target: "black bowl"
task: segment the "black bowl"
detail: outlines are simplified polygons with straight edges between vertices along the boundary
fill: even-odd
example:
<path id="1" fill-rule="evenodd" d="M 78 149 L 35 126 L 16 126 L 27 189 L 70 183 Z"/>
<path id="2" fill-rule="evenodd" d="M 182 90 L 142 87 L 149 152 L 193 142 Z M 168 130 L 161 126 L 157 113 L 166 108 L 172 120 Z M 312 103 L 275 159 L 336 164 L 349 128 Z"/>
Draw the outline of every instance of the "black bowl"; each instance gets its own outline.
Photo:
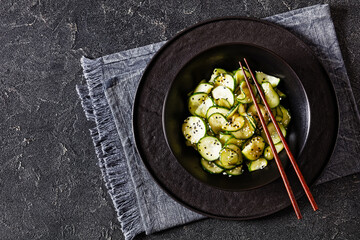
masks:
<path id="1" fill-rule="evenodd" d="M 218 45 L 200 53 L 185 64 L 173 80 L 166 97 L 163 108 L 163 129 L 167 143 L 173 154 L 182 166 L 195 178 L 209 185 L 223 190 L 236 191 L 248 190 L 260 187 L 270 183 L 280 177 L 275 161 L 270 161 L 267 167 L 262 170 L 251 172 L 246 172 L 242 175 L 229 177 L 225 175 L 216 175 L 205 172 L 200 165 L 200 154 L 192 148 L 185 145 L 185 140 L 181 131 L 181 126 L 183 122 L 190 114 L 187 107 L 187 103 L 188 93 L 193 90 L 202 79 L 209 79 L 214 68 L 222 68 L 228 70 L 236 70 L 239 66 L 237 62 L 245 57 L 253 71 L 260 71 L 282 78 L 279 87 L 288 96 L 281 103 L 290 109 L 292 118 L 287 133 L 287 141 L 292 152 L 295 158 L 299 156 L 305 145 L 310 127 L 310 111 L 308 99 L 303 86 L 297 75 L 287 63 L 280 57 L 271 51 L 259 46 L 249 44 L 235 43 Z M 287 157 L 285 151 L 280 152 L 280 158 L 286 168 L 287 162 Z"/>

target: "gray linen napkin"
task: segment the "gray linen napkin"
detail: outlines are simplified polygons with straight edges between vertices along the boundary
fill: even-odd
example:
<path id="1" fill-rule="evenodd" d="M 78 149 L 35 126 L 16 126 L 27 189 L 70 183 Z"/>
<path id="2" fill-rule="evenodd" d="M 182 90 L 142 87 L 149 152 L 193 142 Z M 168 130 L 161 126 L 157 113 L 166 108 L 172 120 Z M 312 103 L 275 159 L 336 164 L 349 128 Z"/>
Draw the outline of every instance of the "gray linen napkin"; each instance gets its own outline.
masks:
<path id="1" fill-rule="evenodd" d="M 87 119 L 96 123 L 96 127 L 90 130 L 105 183 L 113 202 L 126 239 L 131 239 L 141 232 L 148 234 L 203 218 L 205 217 L 185 208 L 173 200 L 157 186 L 147 171 L 135 149 L 132 131 L 132 106 L 137 86 L 141 77 L 143 70 L 156 52 L 165 42 L 161 42 L 117 53 L 91 60 L 83 57 L 81 61 L 87 85 L 78 85 L 77 88 Z M 283 26 L 304 40 L 314 51 L 326 69 L 334 86 L 340 106 L 340 128 L 335 150 L 322 176 L 318 179 L 317 184 L 328 181 L 360 171 L 360 163 L 355 155 L 360 149 L 359 131 L 360 127 L 360 119 L 339 47 L 328 5 L 316 5 L 265 18 L 267 20 Z"/>

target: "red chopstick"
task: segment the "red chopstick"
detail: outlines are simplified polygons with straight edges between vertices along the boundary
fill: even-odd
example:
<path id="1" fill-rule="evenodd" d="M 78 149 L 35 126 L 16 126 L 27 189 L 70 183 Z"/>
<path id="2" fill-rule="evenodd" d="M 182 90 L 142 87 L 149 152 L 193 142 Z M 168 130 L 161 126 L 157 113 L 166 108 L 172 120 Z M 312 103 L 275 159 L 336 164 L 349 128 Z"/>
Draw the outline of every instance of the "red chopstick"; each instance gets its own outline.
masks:
<path id="1" fill-rule="evenodd" d="M 267 138 L 275 159 L 278 168 L 283 181 L 287 192 L 295 212 L 298 219 L 302 219 L 301 213 L 296 200 L 283 167 L 270 134 L 268 130 L 260 109 L 256 101 L 256 99 L 249 81 L 247 78 L 245 71 L 240 61 L 239 62 L 240 66 L 243 72 L 245 80 L 251 96 L 253 102 L 256 108 L 257 113 L 264 131 Z M 256 86 L 262 98 L 262 93 L 260 89 Z M 276 122 L 275 119 L 271 118 L 275 126 Z M 269 111 L 270 108 L 266 110 L 272 115 L 271 111 Z M 265 98 L 263 98 L 264 103 L 266 103 Z M 249 72 L 252 74 L 250 70 L 249 68 Z M 245 62 L 247 61 L 244 58 Z M 256 81 L 255 79 L 254 82 Z"/>
<path id="2" fill-rule="evenodd" d="M 303 188 L 309 200 L 314 211 L 318 210 L 318 207 L 310 190 L 298 166 L 295 159 L 292 154 L 288 145 L 276 121 L 272 113 L 268 104 L 265 99 L 265 97 L 262 91 L 251 70 L 250 69 L 248 64 L 245 58 L 244 59 L 244 60 L 247 66 L 253 80 L 258 90 L 266 108 L 266 109 L 270 114 L 271 119 L 282 142 L 289 158 L 292 164 Z"/>

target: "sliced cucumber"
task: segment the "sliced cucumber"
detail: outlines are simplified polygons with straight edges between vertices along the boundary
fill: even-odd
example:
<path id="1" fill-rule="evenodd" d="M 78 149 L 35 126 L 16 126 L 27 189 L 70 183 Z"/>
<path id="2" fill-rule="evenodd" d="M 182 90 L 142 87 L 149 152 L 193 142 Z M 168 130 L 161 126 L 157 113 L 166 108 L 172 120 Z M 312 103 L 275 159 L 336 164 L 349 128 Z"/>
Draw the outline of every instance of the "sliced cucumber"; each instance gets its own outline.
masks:
<path id="1" fill-rule="evenodd" d="M 223 169 L 227 169 L 226 170 L 232 169 L 236 167 L 236 165 L 226 164 L 228 165 L 223 165 L 221 161 L 219 160 L 214 161 L 214 163 L 219 167 Z"/>
<path id="2" fill-rule="evenodd" d="M 281 140 L 278 134 L 277 133 L 276 129 L 273 123 L 271 121 L 267 126 L 269 132 L 271 136 L 273 143 L 276 144 L 280 142 Z M 286 130 L 282 124 L 278 124 L 281 131 L 284 137 L 286 136 Z M 262 131 L 261 134 L 265 141 L 269 144 L 268 142 L 264 131 Z"/>
<path id="3" fill-rule="evenodd" d="M 256 107 L 253 103 L 248 109 L 247 112 L 249 114 L 253 117 L 256 122 L 256 125 L 259 129 L 262 126 L 257 112 Z M 263 104 L 258 104 L 259 107 L 266 124 L 270 121 L 270 116 L 266 110 Z"/>
<path id="4" fill-rule="evenodd" d="M 240 166 L 238 166 L 232 169 L 224 171 L 229 175 L 236 176 L 240 175 L 244 172 L 243 167 L 241 164 Z"/>
<path id="5" fill-rule="evenodd" d="M 214 82 L 215 86 L 224 86 L 228 88 L 232 91 L 235 89 L 235 81 L 233 77 L 229 74 L 221 74 L 215 78 Z"/>
<path id="6" fill-rule="evenodd" d="M 276 117 L 277 113 L 276 108 L 272 108 L 274 109 L 271 109 L 273 116 Z"/>
<path id="7" fill-rule="evenodd" d="M 234 144 L 239 147 L 241 147 L 245 141 L 246 140 L 241 140 L 236 138 L 231 135 L 229 136 L 232 136 L 228 139 L 227 140 L 225 143 L 225 145 L 230 144 Z"/>
<path id="8" fill-rule="evenodd" d="M 256 120 L 250 115 L 247 115 L 248 120 L 251 125 L 252 125 L 255 130 L 257 126 L 256 124 Z"/>
<path id="9" fill-rule="evenodd" d="M 255 128 L 253 124 L 249 122 L 254 122 L 253 118 L 250 116 L 246 116 L 245 118 L 245 122 L 243 127 L 239 130 L 231 133 L 235 138 L 242 139 L 246 139 L 251 137 L 255 132 Z"/>
<path id="10" fill-rule="evenodd" d="M 274 157 L 273 153 L 270 146 L 267 146 L 264 150 L 264 157 L 268 160 L 272 160 Z M 278 142 L 280 143 L 275 144 L 275 146 L 277 153 L 281 152 L 284 148 L 284 146 L 282 142 Z"/>
<path id="11" fill-rule="evenodd" d="M 240 82 L 245 80 L 244 76 L 243 71 L 240 67 L 239 69 L 235 71 L 234 76 L 236 83 L 237 84 L 241 83 Z M 252 77 L 251 76 L 249 72 L 245 69 L 245 72 L 248 79 Z"/>
<path id="12" fill-rule="evenodd" d="M 194 93 L 205 93 L 209 94 L 214 86 L 212 84 L 206 83 L 201 83 L 195 88 Z"/>
<path id="13" fill-rule="evenodd" d="M 219 68 L 215 68 L 213 71 L 213 72 L 209 81 L 209 83 L 213 83 L 215 81 L 216 77 L 220 75 L 221 74 L 223 74 L 228 73 L 223 69 Z"/>
<path id="14" fill-rule="evenodd" d="M 236 144 L 230 143 L 229 143 L 225 145 L 225 147 L 233 150 L 240 155 L 241 155 L 241 151 L 240 146 L 239 148 Z"/>
<path id="15" fill-rule="evenodd" d="M 190 96 L 188 102 L 188 108 L 191 114 L 194 115 L 195 115 L 195 112 L 200 105 L 207 99 L 208 95 L 209 94 L 203 93 L 195 93 Z"/>
<path id="16" fill-rule="evenodd" d="M 250 91 L 247 86 L 247 83 L 244 81 L 242 81 L 239 86 L 241 90 L 241 93 L 237 96 L 236 100 L 241 103 L 248 103 L 252 102 L 252 100 L 251 96 Z M 256 91 L 255 87 L 252 87 L 253 92 L 256 96 Z"/>
<path id="17" fill-rule="evenodd" d="M 236 116 L 232 122 L 228 122 L 224 125 L 222 127 L 223 130 L 230 132 L 238 131 L 239 130 L 244 126 L 245 122 L 245 118 L 242 116 L 238 115 L 237 118 Z"/>
<path id="18" fill-rule="evenodd" d="M 236 165 L 240 163 L 240 159 L 238 154 L 233 150 L 229 148 L 225 147 L 220 152 L 220 160 L 223 166 Z"/>
<path id="19" fill-rule="evenodd" d="M 217 113 L 219 113 L 225 116 L 228 114 L 229 110 L 228 108 L 216 106 L 213 106 L 209 108 L 206 115 L 206 118 L 209 118 L 212 114 Z"/>
<path id="20" fill-rule="evenodd" d="M 220 142 L 224 145 L 228 140 L 229 139 L 234 137 L 230 134 L 220 133 L 218 139 L 219 137 Z"/>
<path id="21" fill-rule="evenodd" d="M 243 162 L 241 149 L 236 145 L 231 143 L 230 144 L 226 144 L 225 147 L 233 150 L 238 154 L 239 159 L 237 163 L 237 164 L 241 164 Z"/>
<path id="22" fill-rule="evenodd" d="M 207 97 L 198 107 L 195 112 L 195 115 L 205 118 L 207 113 L 208 109 L 214 105 L 213 99 L 209 97 Z"/>
<path id="23" fill-rule="evenodd" d="M 228 100 L 221 98 L 219 99 L 215 99 L 215 102 L 217 106 L 227 108 L 231 108 L 232 106 L 229 102 Z"/>
<path id="24" fill-rule="evenodd" d="M 234 102 L 234 95 L 232 91 L 228 88 L 224 86 L 218 86 L 212 90 L 212 95 L 215 100 L 218 100 L 223 99 L 227 101 L 230 105 L 231 106 L 233 106 Z M 222 104 L 221 106 L 223 106 Z"/>
<path id="25" fill-rule="evenodd" d="M 281 122 L 285 128 L 287 127 L 291 119 L 291 115 L 290 115 L 289 111 L 282 106 L 280 104 L 280 108 L 282 112 L 282 118 Z"/>
<path id="26" fill-rule="evenodd" d="M 264 169 L 267 165 L 268 163 L 266 159 L 264 158 L 260 158 L 254 161 L 251 161 L 247 164 L 249 172 L 255 171 L 257 170 Z"/>
<path id="27" fill-rule="evenodd" d="M 204 170 L 212 174 L 218 174 L 224 171 L 224 169 L 219 167 L 213 162 L 208 161 L 203 158 L 201 160 L 201 164 Z"/>
<path id="28" fill-rule="evenodd" d="M 265 82 L 261 84 L 261 85 L 264 91 L 265 97 L 265 99 L 268 104 L 270 108 L 274 108 L 278 106 L 280 102 L 280 100 L 279 96 L 274 90 L 272 86 L 269 82 Z"/>
<path id="29" fill-rule="evenodd" d="M 246 115 L 246 104 L 244 104 L 240 103 L 238 107 L 238 113 L 243 116 Z"/>
<path id="30" fill-rule="evenodd" d="M 225 115 L 228 120 L 238 111 L 239 103 L 237 104 L 231 109 L 230 110 L 226 115 Z"/>
<path id="31" fill-rule="evenodd" d="M 184 137 L 185 135 L 186 140 L 190 142 L 191 144 L 198 143 L 200 139 L 204 137 L 206 133 L 207 129 L 205 123 L 201 118 L 195 116 L 191 116 L 186 119 L 185 120 L 182 126 L 182 130 Z"/>
<path id="32" fill-rule="evenodd" d="M 245 144 L 243 148 L 242 153 L 248 160 L 255 160 L 259 158 L 262 154 L 265 147 L 265 142 L 263 138 L 259 136 L 255 136 L 246 143 Z"/>
<path id="33" fill-rule="evenodd" d="M 283 117 L 283 113 L 280 107 L 281 106 L 278 106 L 274 109 L 276 109 L 276 117 L 275 118 L 277 122 L 281 122 Z"/>
<path id="34" fill-rule="evenodd" d="M 219 158 L 220 156 L 220 152 L 222 148 L 222 144 L 221 143 L 217 138 L 210 136 L 206 136 L 202 138 L 201 138 L 198 143 L 197 145 L 198 151 L 201 155 L 204 158 L 209 161 L 213 161 Z"/>
<path id="35" fill-rule="evenodd" d="M 217 134 L 222 130 L 223 126 L 224 126 L 228 123 L 226 119 L 222 114 L 218 113 L 214 113 L 208 118 L 208 122 L 212 130 L 215 134 Z"/>
<path id="36" fill-rule="evenodd" d="M 256 76 L 255 76 L 258 83 L 261 84 L 264 82 L 268 82 L 274 87 L 275 87 L 279 84 L 280 80 L 281 79 L 270 75 L 268 75 L 262 72 L 256 72 Z"/>

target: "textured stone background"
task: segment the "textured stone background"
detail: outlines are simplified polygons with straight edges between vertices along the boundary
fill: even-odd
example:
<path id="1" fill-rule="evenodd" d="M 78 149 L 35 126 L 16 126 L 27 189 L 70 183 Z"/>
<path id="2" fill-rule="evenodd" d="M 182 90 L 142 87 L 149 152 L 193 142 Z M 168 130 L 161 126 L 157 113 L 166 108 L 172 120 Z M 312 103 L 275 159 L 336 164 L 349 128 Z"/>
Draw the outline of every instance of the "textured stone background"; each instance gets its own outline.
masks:
<path id="1" fill-rule="evenodd" d="M 215 17 L 235 15 L 263 17 L 319 3 L 329 3 L 344 58 L 358 107 L 360 106 L 360 71 L 358 66 L 360 54 L 360 1 L 354 0 L 316 1 L 294 0 L 190 1 L 151 1 L 125 0 L 78 1 L 60 0 L 47 1 L 33 0 L 0 0 L 0 7 L 0 171 L 0 239 L 124 239 L 110 200 L 103 184 L 88 130 L 90 124 L 86 121 L 74 87 L 82 81 L 80 62 L 80 56 L 95 57 L 168 39 L 181 30 L 200 21 Z M 291 208 L 262 219 L 243 222 L 234 222 L 209 219 L 164 231 L 150 236 L 140 235 L 136 239 L 345 239 L 360 239 L 360 173 L 311 188 L 321 210 L 314 213 L 304 197 L 299 203 L 304 219 L 298 222 Z"/>

